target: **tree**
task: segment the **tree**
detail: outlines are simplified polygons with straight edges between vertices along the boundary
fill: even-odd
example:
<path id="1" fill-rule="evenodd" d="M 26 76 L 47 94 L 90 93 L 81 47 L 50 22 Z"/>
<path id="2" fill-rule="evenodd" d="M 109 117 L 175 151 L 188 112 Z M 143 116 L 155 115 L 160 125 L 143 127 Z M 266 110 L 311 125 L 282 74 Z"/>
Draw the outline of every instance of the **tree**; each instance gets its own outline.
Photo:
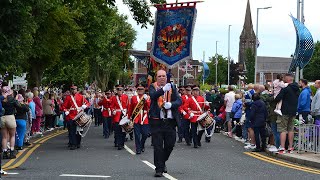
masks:
<path id="1" fill-rule="evenodd" d="M 252 49 L 251 48 L 247 48 L 249 49 L 246 49 L 246 55 L 245 62 L 246 72 L 247 70 L 246 76 L 247 78 L 246 83 L 254 83 L 254 79 L 255 75 L 254 76 L 255 70 L 255 57 Z"/>
<path id="2" fill-rule="evenodd" d="M 304 78 L 310 81 L 314 81 L 320 79 L 320 43 L 318 40 L 315 44 L 315 49 L 312 57 L 309 63 L 304 69 L 303 74 L 304 72 Z"/>
<path id="3" fill-rule="evenodd" d="M 218 79 L 218 84 L 226 84 L 227 80 L 227 66 L 228 68 L 227 58 L 223 58 L 223 57 L 219 55 L 218 58 L 218 68 L 217 66 L 218 72 L 218 76 L 217 81 Z M 209 84 L 215 84 L 215 75 L 216 73 L 215 68 L 216 70 L 215 64 L 216 60 L 215 57 L 209 57 L 210 63 L 208 63 L 208 64 L 210 71 L 209 77 L 207 78 L 205 82 Z"/>

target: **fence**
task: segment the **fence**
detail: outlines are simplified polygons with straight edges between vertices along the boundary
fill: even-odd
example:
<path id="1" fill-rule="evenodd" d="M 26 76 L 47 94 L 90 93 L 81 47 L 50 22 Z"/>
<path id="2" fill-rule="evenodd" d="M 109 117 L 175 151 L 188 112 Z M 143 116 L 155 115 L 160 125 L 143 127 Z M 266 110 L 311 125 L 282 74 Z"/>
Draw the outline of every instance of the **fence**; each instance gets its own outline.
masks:
<path id="1" fill-rule="evenodd" d="M 319 125 L 307 124 L 302 124 L 304 125 L 299 125 L 299 132 L 298 137 L 299 135 L 298 142 L 298 153 L 300 153 L 302 151 L 309 152 L 320 153 L 320 127 Z"/>

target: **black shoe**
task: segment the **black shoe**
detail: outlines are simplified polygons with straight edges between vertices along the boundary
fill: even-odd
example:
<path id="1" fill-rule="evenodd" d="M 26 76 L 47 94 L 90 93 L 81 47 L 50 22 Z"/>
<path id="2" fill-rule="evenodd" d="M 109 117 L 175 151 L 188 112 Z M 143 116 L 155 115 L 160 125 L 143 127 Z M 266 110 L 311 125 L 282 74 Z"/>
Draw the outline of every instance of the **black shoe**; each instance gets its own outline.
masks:
<path id="1" fill-rule="evenodd" d="M 82 146 L 79 145 L 77 145 L 76 148 L 78 149 Z"/>
<path id="2" fill-rule="evenodd" d="M 141 148 L 143 149 L 140 151 L 145 152 L 145 148 Z"/>
<path id="3" fill-rule="evenodd" d="M 1 158 L 5 159 L 9 159 L 9 155 L 8 151 L 5 151 L 1 154 L 3 154 L 3 157 Z"/>
<path id="4" fill-rule="evenodd" d="M 15 149 L 19 151 L 19 150 L 23 150 L 23 147 L 16 147 Z"/>
<path id="5" fill-rule="evenodd" d="M 194 148 L 198 148 L 198 145 L 194 145 Z"/>
<path id="6" fill-rule="evenodd" d="M 191 146 L 191 143 L 189 142 L 185 143 L 188 145 L 186 146 Z"/>
<path id="7" fill-rule="evenodd" d="M 122 150 L 124 148 L 122 146 L 118 146 L 118 150 Z"/>
<path id="8" fill-rule="evenodd" d="M 198 146 L 201 147 L 201 142 L 200 143 L 199 141 Z"/>
<path id="9" fill-rule="evenodd" d="M 129 141 L 128 140 L 127 136 L 125 139 L 125 142 Z"/>
<path id="10" fill-rule="evenodd" d="M 262 150 L 257 148 L 256 148 L 251 151 L 253 152 L 262 152 Z"/>
<path id="11" fill-rule="evenodd" d="M 130 140 L 133 140 L 134 139 L 133 136 L 130 136 Z"/>
<path id="12" fill-rule="evenodd" d="M 162 172 L 156 172 L 154 176 L 155 177 L 163 177 L 163 176 Z"/>
<path id="13" fill-rule="evenodd" d="M 165 166 L 164 169 L 163 173 L 167 173 L 167 166 Z"/>
<path id="14" fill-rule="evenodd" d="M 136 151 L 136 154 L 141 154 L 141 151 Z"/>
<path id="15" fill-rule="evenodd" d="M 15 159 L 16 158 L 16 154 L 14 150 L 10 150 L 10 154 L 9 159 Z"/>
<path id="16" fill-rule="evenodd" d="M 76 146 L 75 145 L 71 145 L 70 148 L 70 150 L 75 150 L 76 148 Z"/>
<path id="17" fill-rule="evenodd" d="M 211 139 L 209 138 L 205 138 L 205 142 L 210 143 Z"/>
<path id="18" fill-rule="evenodd" d="M 176 142 L 178 143 L 182 143 L 182 138 L 178 138 L 180 139 Z"/>
<path id="19" fill-rule="evenodd" d="M 30 142 L 26 142 L 25 141 L 24 146 L 30 146 L 32 144 Z"/>

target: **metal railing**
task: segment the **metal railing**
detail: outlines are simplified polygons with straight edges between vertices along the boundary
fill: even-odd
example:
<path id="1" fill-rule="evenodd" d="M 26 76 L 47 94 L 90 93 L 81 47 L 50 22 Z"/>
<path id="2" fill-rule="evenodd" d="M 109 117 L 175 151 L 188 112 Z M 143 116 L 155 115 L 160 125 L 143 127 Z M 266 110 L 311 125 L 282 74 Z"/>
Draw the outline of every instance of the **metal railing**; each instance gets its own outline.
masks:
<path id="1" fill-rule="evenodd" d="M 299 125 L 298 142 L 298 153 L 303 152 L 301 151 L 307 152 L 320 153 L 320 127 L 319 125 L 307 124 L 301 124 L 303 125 Z"/>

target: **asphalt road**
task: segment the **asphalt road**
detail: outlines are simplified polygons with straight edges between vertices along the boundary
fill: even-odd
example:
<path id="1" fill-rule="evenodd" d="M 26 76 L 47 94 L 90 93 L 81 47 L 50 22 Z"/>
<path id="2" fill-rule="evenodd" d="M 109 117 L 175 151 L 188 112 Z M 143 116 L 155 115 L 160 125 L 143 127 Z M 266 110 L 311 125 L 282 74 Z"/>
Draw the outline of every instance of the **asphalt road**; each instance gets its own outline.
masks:
<path id="1" fill-rule="evenodd" d="M 17 168 L 8 170 L 9 173 L 18 173 L 6 176 L 2 179 L 63 179 L 106 179 L 129 180 L 154 179 L 154 170 L 152 169 L 153 159 L 153 150 L 150 144 L 150 139 L 147 140 L 146 151 L 140 155 L 131 154 L 127 148 L 120 151 L 113 147 L 113 136 L 109 139 L 104 139 L 102 135 L 102 126 L 98 127 L 92 127 L 87 135 L 83 140 L 82 148 L 72 151 L 67 149 L 67 133 L 52 138 L 40 145 L 30 156 L 24 163 Z M 184 144 L 177 144 L 167 164 L 168 170 L 168 174 L 164 177 L 159 179 L 201 180 L 208 179 L 235 179 L 239 180 L 256 179 L 288 179 L 292 180 L 297 179 L 320 179 L 320 172 L 317 174 L 294 169 L 274 164 L 257 159 L 246 154 L 242 144 L 221 134 L 214 134 L 211 143 L 207 143 L 203 142 L 201 148 L 195 149 Z M 125 144 L 130 149 L 134 151 L 134 141 L 129 141 Z M 70 177 L 70 176 L 82 175 L 80 177 Z M 18 160 L 24 157 L 23 153 Z M 90 175 L 96 177 L 87 177 Z"/>

